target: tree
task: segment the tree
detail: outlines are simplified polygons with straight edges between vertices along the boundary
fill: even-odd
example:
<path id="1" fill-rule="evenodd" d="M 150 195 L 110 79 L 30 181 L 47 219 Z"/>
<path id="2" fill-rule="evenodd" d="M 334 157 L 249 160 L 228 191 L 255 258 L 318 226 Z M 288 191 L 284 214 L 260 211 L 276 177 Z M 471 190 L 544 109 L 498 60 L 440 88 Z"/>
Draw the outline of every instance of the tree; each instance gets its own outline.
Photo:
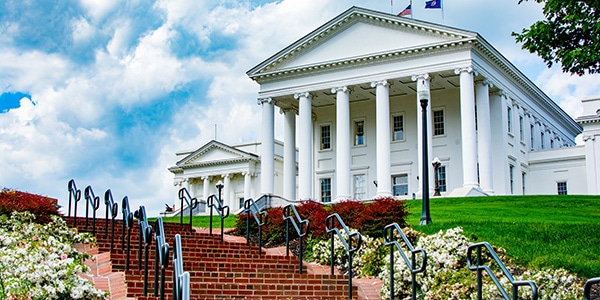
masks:
<path id="1" fill-rule="evenodd" d="M 522 48 L 541 57 L 550 68 L 554 63 L 561 63 L 563 72 L 580 75 L 600 73 L 600 0 L 533 0 L 539 3 L 544 3 L 543 13 L 546 19 L 534 23 L 528 28 L 524 28 L 521 33 L 512 33 L 518 43 L 523 43 Z M 523 1 L 529 0 L 519 0 L 520 5 Z"/>

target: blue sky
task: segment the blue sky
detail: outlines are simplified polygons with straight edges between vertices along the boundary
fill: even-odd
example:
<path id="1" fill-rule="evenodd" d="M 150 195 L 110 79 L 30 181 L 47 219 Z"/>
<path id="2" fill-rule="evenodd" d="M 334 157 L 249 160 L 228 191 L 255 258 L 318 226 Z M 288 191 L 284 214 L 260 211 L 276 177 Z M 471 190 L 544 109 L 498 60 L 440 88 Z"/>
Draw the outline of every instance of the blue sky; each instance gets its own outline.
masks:
<path id="1" fill-rule="evenodd" d="M 0 3 L 0 164 L 0 186 L 22 190 L 58 198 L 63 206 L 67 205 L 67 182 L 73 177 L 81 189 L 90 184 L 98 195 L 109 187 L 117 200 L 127 194 L 134 207 L 144 203 L 150 215 L 156 214 L 167 203 L 173 203 L 176 196 L 171 173 L 166 170 L 176 162 L 175 151 L 196 148 L 214 138 L 214 125 L 218 126 L 218 139 L 226 143 L 259 140 L 260 111 L 256 103 L 258 85 L 247 78 L 244 72 L 353 5 L 381 11 L 399 13 L 409 1 L 393 0 L 393 9 L 388 0 L 282 0 L 278 1 L 190 0 L 148 0 L 126 1 L 117 0 L 27 1 L 5 0 Z M 541 18 L 541 6 L 531 1 L 518 5 L 516 1 L 445 0 L 444 11 L 423 9 L 425 0 L 413 0 L 413 10 L 416 18 L 460 28 L 478 32 L 511 61 L 574 118 L 581 113 L 579 102 L 582 98 L 600 95 L 598 76 L 576 77 L 561 73 L 559 68 L 547 69 L 539 58 L 520 49 L 510 34 Z M 277 115 L 276 134 L 281 139 L 281 118 Z"/>

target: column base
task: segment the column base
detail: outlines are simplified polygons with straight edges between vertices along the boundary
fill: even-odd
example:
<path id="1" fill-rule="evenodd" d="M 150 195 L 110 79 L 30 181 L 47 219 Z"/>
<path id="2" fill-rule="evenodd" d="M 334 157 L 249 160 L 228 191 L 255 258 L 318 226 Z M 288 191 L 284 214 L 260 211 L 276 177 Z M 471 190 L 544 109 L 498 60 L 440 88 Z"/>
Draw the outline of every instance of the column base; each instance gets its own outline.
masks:
<path id="1" fill-rule="evenodd" d="M 350 195 L 339 195 L 335 197 L 334 202 L 338 202 L 346 200 L 353 200 Z"/>
<path id="2" fill-rule="evenodd" d="M 453 190 L 452 191 L 449 196 L 452 197 L 458 197 L 479 196 L 486 196 L 488 195 L 477 186 L 465 186 L 463 187 L 457 188 Z"/>

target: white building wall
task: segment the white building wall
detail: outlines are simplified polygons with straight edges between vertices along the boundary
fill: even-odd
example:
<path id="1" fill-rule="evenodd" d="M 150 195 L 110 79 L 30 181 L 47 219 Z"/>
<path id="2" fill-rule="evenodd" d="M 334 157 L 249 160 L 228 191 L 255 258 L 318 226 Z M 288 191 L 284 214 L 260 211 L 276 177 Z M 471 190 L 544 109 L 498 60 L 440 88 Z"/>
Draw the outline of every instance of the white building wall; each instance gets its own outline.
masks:
<path id="1" fill-rule="evenodd" d="M 586 172 L 585 146 L 577 146 L 558 149 L 533 152 L 529 154 L 529 171 L 526 184 L 526 194 L 557 194 L 557 182 L 567 182 L 567 194 L 587 194 L 587 191 Z"/>

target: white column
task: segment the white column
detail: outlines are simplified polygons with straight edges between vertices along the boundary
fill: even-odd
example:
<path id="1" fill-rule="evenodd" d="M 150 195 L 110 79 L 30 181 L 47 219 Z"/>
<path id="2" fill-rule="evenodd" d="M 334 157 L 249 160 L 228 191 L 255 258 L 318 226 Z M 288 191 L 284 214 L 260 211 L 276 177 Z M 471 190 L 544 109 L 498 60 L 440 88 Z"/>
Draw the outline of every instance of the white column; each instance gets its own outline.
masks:
<path id="1" fill-rule="evenodd" d="M 583 135 L 583 141 L 585 142 L 586 162 L 586 166 L 587 190 L 588 188 L 587 194 L 591 195 L 595 195 L 599 194 L 598 185 L 599 180 L 598 175 L 598 171 L 597 167 L 598 163 L 596 155 L 596 149 L 595 136 L 592 134 L 588 135 Z"/>
<path id="2" fill-rule="evenodd" d="M 231 175 L 229 174 L 224 174 L 222 176 L 224 180 L 223 185 L 224 185 L 223 189 L 222 200 L 223 204 L 226 205 L 230 206 L 230 209 L 233 209 L 234 207 L 232 204 L 232 198 L 230 194 L 231 188 L 231 179 L 230 181 Z"/>
<path id="3" fill-rule="evenodd" d="M 243 173 L 244 177 L 244 198 L 245 200 L 251 198 L 251 182 L 252 178 L 251 177 L 251 173 L 247 171 Z"/>
<path id="4" fill-rule="evenodd" d="M 455 73 L 460 75 L 460 101 L 461 123 L 462 152 L 463 170 L 463 187 L 478 187 L 477 172 L 477 148 L 476 141 L 475 118 L 473 71 L 471 67 L 455 69 Z"/>
<path id="5" fill-rule="evenodd" d="M 432 134 L 433 130 L 432 125 L 432 100 L 430 94 L 430 83 L 431 77 L 426 73 L 424 74 L 412 76 L 412 80 L 417 82 L 417 103 L 416 107 L 417 121 L 417 131 L 418 173 L 419 179 L 418 190 L 418 194 L 422 194 L 422 179 L 421 177 L 423 173 L 422 142 L 422 110 L 420 102 L 421 98 L 428 98 L 429 102 L 426 108 L 426 113 L 428 120 L 427 132 L 428 156 L 429 159 L 433 159 L 432 144 Z M 432 170 L 429 174 L 429 178 L 430 192 L 433 192 L 434 178 L 435 174 Z M 430 163 L 427 163 L 427 167 L 429 167 Z"/>
<path id="6" fill-rule="evenodd" d="M 175 198 L 173 206 L 173 210 L 175 211 L 175 210 L 179 209 L 180 202 L 179 195 L 179 191 L 182 187 L 182 181 L 177 181 L 179 182 L 175 182 L 174 185 L 176 188 Z"/>
<path id="7" fill-rule="evenodd" d="M 204 178 L 203 176 L 203 199 L 206 200 L 207 200 L 209 196 L 209 192 L 210 178 L 209 176 L 205 176 Z"/>
<path id="8" fill-rule="evenodd" d="M 476 84 L 477 114 L 477 131 L 478 151 L 479 165 L 480 181 L 481 187 L 486 194 L 494 194 L 493 181 L 492 149 L 491 130 L 490 107 L 489 93 L 490 81 L 485 80 Z"/>
<path id="9" fill-rule="evenodd" d="M 377 193 L 376 197 L 386 197 L 392 195 L 391 188 L 391 154 L 390 145 L 391 141 L 389 95 L 389 83 L 385 80 L 373 82 L 372 81 L 371 86 L 376 88 L 376 155 L 377 177 Z"/>
<path id="10" fill-rule="evenodd" d="M 299 193 L 298 198 L 301 200 L 309 200 L 314 198 L 312 194 L 313 188 L 312 175 L 313 177 L 313 140 L 311 96 L 308 92 L 295 94 L 294 98 L 299 100 L 299 128 L 298 132 L 299 152 L 299 171 L 298 169 Z"/>
<path id="11" fill-rule="evenodd" d="M 340 201 L 351 198 L 351 176 L 350 171 L 351 159 L 350 148 L 351 150 L 350 121 L 350 111 L 349 96 L 350 90 L 345 86 L 342 87 L 332 88 L 331 92 L 336 94 L 336 142 L 335 146 L 336 154 L 336 190 L 337 194 L 334 201 Z"/>
<path id="12" fill-rule="evenodd" d="M 296 125 L 296 110 L 289 108 L 282 110 L 284 117 L 284 151 L 283 174 L 284 185 L 283 186 L 283 197 L 290 200 L 296 200 L 296 145 L 295 141 L 296 137 L 295 135 Z"/>
<path id="13" fill-rule="evenodd" d="M 274 118 L 274 101 L 270 98 L 263 98 L 258 100 L 258 104 L 262 106 L 262 124 L 261 141 L 262 145 L 261 162 L 261 194 L 270 194 L 274 193 Z"/>

